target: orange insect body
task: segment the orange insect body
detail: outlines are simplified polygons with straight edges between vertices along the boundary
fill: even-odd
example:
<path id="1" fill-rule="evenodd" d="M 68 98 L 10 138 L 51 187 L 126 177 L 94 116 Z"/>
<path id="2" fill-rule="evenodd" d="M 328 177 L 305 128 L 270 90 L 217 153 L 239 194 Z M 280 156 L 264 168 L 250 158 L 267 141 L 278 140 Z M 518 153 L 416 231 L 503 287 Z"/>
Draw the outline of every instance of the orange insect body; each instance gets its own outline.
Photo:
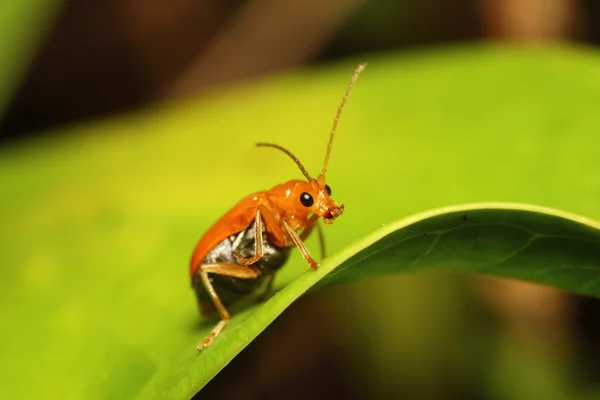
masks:
<path id="1" fill-rule="evenodd" d="M 206 339 L 198 347 L 199 351 L 209 345 L 220 332 L 229 318 L 229 314 L 225 306 L 257 289 L 264 279 L 268 278 L 267 290 L 269 289 L 275 272 L 287 260 L 290 248 L 297 247 L 311 267 L 316 270 L 318 264 L 312 257 L 303 242 L 316 226 L 319 230 L 318 219 L 323 218 L 324 223 L 330 224 L 344 212 L 344 205 L 339 205 L 331 196 L 331 191 L 325 180 L 326 169 L 338 121 L 351 88 L 365 65 L 361 64 L 357 68 L 345 93 L 335 118 L 328 145 L 322 173 L 316 178 L 311 178 L 297 158 L 283 147 L 268 143 L 258 143 L 257 146 L 272 147 L 282 151 L 293 159 L 307 180 L 291 180 L 266 191 L 258 192 L 243 199 L 211 227 L 199 241 L 192 256 L 190 267 L 190 275 L 202 314 L 207 315 L 216 310 L 221 315 L 221 320 Z"/>
<path id="2" fill-rule="evenodd" d="M 292 247 L 296 245 L 281 227 L 278 221 L 284 218 L 293 230 L 305 230 L 309 224 L 308 216 L 311 212 L 324 218 L 324 222 L 328 223 L 343 212 L 343 205 L 339 206 L 328 194 L 325 184 L 320 185 L 317 180 L 310 182 L 298 180 L 291 180 L 283 184 L 277 185 L 268 191 L 258 192 L 243 199 L 210 228 L 198 243 L 192 257 L 190 272 L 192 278 L 197 272 L 201 261 L 211 249 L 225 238 L 248 228 L 254 220 L 257 209 L 261 206 L 266 208 L 270 214 L 263 214 L 264 224 L 270 240 L 276 247 Z M 313 207 L 307 207 L 301 204 L 299 199 L 301 193 L 309 193 L 315 200 Z"/>

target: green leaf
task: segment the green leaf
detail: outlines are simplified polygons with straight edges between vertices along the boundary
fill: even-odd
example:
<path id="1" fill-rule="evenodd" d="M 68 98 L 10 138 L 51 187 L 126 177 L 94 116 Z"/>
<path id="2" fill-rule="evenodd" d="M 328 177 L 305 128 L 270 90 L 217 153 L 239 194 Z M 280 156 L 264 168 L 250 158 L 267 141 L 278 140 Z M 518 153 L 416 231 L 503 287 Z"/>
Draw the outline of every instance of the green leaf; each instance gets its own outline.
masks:
<path id="1" fill-rule="evenodd" d="M 600 225 L 594 221 L 576 215 L 532 205 L 504 203 L 482 203 L 478 204 L 441 208 L 399 221 L 375 232 L 360 243 L 358 254 L 354 247 L 338 253 L 342 264 L 320 282 L 327 283 L 358 279 L 367 276 L 394 272 L 427 268 L 447 269 L 503 276 L 546 284 L 581 294 L 600 297 Z"/>
<path id="2" fill-rule="evenodd" d="M 0 3 L 0 118 L 5 107 L 23 76 L 32 58 L 36 47 L 53 20 L 62 1 L 49 1 L 21 0 L 19 1 L 7 1 Z"/>
<path id="3" fill-rule="evenodd" d="M 468 202 L 513 202 L 541 204 L 600 220 L 600 165 L 597 161 L 597 128 L 600 124 L 600 62 L 594 52 L 559 48 L 521 49 L 482 46 L 403 56 L 373 57 L 355 87 L 343 114 L 327 173 L 335 199 L 346 204 L 346 213 L 325 231 L 331 255 L 316 272 L 310 271 L 296 252 L 276 279 L 277 293 L 261 307 L 249 303 L 232 308 L 234 319 L 214 344 L 199 355 L 194 348 L 216 321 L 199 319 L 187 271 L 192 248 L 205 230 L 245 195 L 300 175 L 291 161 L 273 150 L 253 148 L 255 141 L 273 141 L 291 149 L 312 173 L 319 171 L 332 118 L 355 64 L 348 63 L 317 72 L 293 73 L 207 96 L 196 102 L 172 105 L 131 116 L 62 130 L 39 141 L 0 150 L 0 218 L 2 222 L 0 288 L 3 351 L 0 356 L 1 398 L 100 398 L 179 399 L 191 397 L 296 298 L 340 265 L 328 281 L 337 282 L 409 268 L 439 268 L 514 276 L 597 296 L 598 229 L 595 223 L 564 213 L 537 208 L 497 206 L 476 210 L 448 209 L 415 217 L 414 223 L 390 222 L 424 210 Z M 368 263 L 357 260 L 375 250 Z M 314 252 L 318 245 L 312 237 L 307 244 Z"/>

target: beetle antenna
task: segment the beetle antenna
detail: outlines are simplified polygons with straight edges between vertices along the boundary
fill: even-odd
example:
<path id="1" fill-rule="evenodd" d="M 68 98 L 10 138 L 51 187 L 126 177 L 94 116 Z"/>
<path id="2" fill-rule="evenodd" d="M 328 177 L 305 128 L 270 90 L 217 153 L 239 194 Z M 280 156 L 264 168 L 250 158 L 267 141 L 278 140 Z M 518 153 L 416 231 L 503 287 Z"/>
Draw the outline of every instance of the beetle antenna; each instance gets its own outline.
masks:
<path id="1" fill-rule="evenodd" d="M 330 156 L 333 141 L 338 123 L 344 106 L 346 102 L 350 92 L 360 73 L 365 69 L 367 63 L 362 63 L 364 64 L 359 64 L 354 73 L 347 88 L 340 104 L 337 111 L 336 115 L 334 119 L 332 130 L 331 130 L 325 158 L 321 176 L 325 176 L 327 166 Z"/>
<path id="2" fill-rule="evenodd" d="M 301 171 L 304 176 L 310 181 L 312 179 L 302 164 L 297 157 L 293 155 L 290 151 L 276 144 L 270 143 L 261 143 L 263 142 L 255 144 L 258 147 L 271 147 L 280 150 L 289 156 L 297 165 Z"/>

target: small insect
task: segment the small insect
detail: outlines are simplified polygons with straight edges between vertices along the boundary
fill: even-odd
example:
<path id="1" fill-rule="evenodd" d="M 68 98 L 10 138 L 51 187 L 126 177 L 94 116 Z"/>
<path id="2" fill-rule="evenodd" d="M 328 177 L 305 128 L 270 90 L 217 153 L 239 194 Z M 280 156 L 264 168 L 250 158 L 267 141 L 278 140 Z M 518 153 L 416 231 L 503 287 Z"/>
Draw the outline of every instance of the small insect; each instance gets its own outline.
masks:
<path id="1" fill-rule="evenodd" d="M 298 159 L 287 149 L 273 143 L 257 143 L 258 146 L 275 148 L 287 154 L 297 165 L 307 181 L 292 180 L 268 190 L 252 194 L 242 200 L 213 225 L 198 242 L 192 256 L 190 268 L 191 283 L 196 295 L 201 315 L 208 316 L 217 311 L 222 319 L 197 347 L 199 351 L 210 345 L 214 338 L 218 336 L 230 317 L 226 307 L 262 288 L 266 296 L 271 288 L 275 273 L 288 259 L 292 247 L 296 246 L 313 270 L 319 266 L 303 243 L 316 226 L 318 231 L 323 257 L 325 252 L 324 239 L 318 220 L 322 216 L 324 224 L 330 224 L 344 212 L 344 204 L 340 205 L 333 200 L 330 187 L 326 183 L 325 175 L 334 137 L 341 113 L 352 87 L 367 64 L 361 64 L 356 69 L 346 90 L 336 114 L 330 134 L 322 171 L 316 179 L 311 177 Z"/>

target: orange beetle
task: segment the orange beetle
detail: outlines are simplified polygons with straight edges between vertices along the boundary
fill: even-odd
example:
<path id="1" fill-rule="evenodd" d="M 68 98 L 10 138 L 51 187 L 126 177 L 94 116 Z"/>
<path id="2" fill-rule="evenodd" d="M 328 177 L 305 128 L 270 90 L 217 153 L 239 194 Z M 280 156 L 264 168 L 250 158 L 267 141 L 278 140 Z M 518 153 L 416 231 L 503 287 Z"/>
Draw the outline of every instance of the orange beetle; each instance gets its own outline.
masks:
<path id="1" fill-rule="evenodd" d="M 344 212 L 344 205 L 338 205 L 331 196 L 331 190 L 326 183 L 325 175 L 335 133 L 342 110 L 354 83 L 366 65 L 361 63 L 356 69 L 347 88 L 335 117 L 328 144 L 322 172 L 317 178 L 311 178 L 301 163 L 291 152 L 280 146 L 268 143 L 260 143 L 256 145 L 279 149 L 293 159 L 307 180 L 292 180 L 268 190 L 252 194 L 241 201 L 212 226 L 199 241 L 192 256 L 190 267 L 191 282 L 197 298 L 201 314 L 207 316 L 217 311 L 222 319 L 198 346 L 198 350 L 206 348 L 221 331 L 230 317 L 226 306 L 264 286 L 266 295 L 270 289 L 275 273 L 288 259 L 291 247 L 297 247 L 313 270 L 319 265 L 312 257 L 303 242 L 316 226 L 319 231 L 321 249 L 324 254 L 324 241 L 317 218 L 322 217 L 325 224 L 330 224 Z"/>

